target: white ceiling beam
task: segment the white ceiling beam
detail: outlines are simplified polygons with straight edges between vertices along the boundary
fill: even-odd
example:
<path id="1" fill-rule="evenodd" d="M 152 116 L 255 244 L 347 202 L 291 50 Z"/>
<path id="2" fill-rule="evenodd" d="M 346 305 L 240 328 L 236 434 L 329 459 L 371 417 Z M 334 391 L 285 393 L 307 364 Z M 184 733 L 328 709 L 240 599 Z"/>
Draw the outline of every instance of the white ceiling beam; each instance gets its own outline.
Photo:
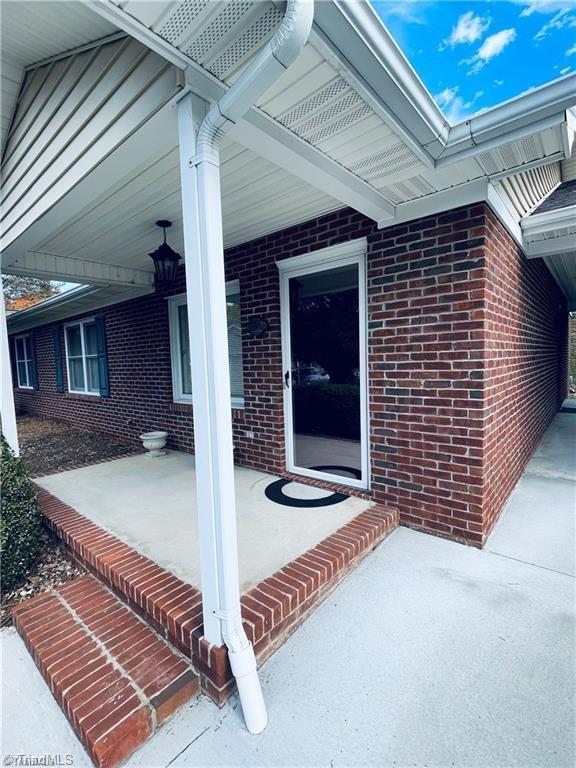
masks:
<path id="1" fill-rule="evenodd" d="M 266 158 L 325 193 L 337 199 L 344 205 L 352 207 L 376 221 L 392 218 L 394 214 L 394 205 L 380 192 L 322 152 L 298 137 L 291 131 L 256 107 L 252 107 L 231 135 L 236 141 Z M 193 60 L 165 41 L 152 31 L 107 0 L 88 0 L 89 7 L 180 68 L 186 68 L 185 76 L 188 89 L 207 101 L 218 101 L 228 89 L 226 85 L 201 67 Z M 185 95 L 186 88 L 178 97 Z"/>
<path id="2" fill-rule="evenodd" d="M 427 195 L 423 197 L 397 205 L 395 218 L 391 221 L 381 219 L 378 223 L 379 228 L 385 228 L 403 222 L 415 220 L 419 218 L 432 215 L 458 207 L 478 202 L 487 201 L 487 193 L 488 183 L 487 179 L 478 179 Z"/>
<path id="3" fill-rule="evenodd" d="M 233 128 L 230 135 L 234 140 L 326 194 L 357 210 L 375 221 L 389 220 L 394 217 L 395 207 L 379 192 L 357 176 L 282 126 L 276 121 L 258 110 L 251 110 L 242 121 Z"/>
<path id="4" fill-rule="evenodd" d="M 67 282 L 75 282 L 87 285 L 113 285 L 133 287 L 151 288 L 154 284 L 154 276 L 153 272 L 116 265 L 106 264 L 35 251 L 29 251 L 14 260 L 9 266 L 4 269 L 4 273 Z"/>

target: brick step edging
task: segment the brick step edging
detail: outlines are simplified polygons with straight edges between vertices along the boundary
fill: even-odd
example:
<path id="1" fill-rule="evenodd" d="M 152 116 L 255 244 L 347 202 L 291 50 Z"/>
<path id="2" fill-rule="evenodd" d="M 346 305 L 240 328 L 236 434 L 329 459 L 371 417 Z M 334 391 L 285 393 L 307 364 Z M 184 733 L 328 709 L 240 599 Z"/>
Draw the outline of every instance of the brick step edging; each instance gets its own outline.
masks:
<path id="1" fill-rule="evenodd" d="M 79 561 L 122 598 L 175 647 L 191 659 L 200 676 L 202 690 L 221 706 L 234 691 L 234 684 L 225 647 L 210 645 L 203 636 L 201 593 L 118 539 L 40 487 L 38 494 L 41 509 L 49 527 L 59 536 Z M 369 552 L 382 541 L 398 526 L 399 517 L 397 509 L 376 505 L 367 509 L 314 547 L 253 587 L 241 597 L 242 616 L 247 634 L 254 646 L 259 663 L 263 663 Z"/>

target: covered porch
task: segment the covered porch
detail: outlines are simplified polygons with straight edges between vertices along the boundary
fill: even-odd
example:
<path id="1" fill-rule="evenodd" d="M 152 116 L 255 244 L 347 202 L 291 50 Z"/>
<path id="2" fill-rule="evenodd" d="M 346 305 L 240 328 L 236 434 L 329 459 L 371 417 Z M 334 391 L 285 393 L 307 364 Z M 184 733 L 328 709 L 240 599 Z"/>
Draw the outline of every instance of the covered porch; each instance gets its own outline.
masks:
<path id="1" fill-rule="evenodd" d="M 256 671 L 359 561 L 398 525 L 398 510 L 361 497 L 379 484 L 381 501 L 390 487 L 415 500 L 422 518 L 433 518 L 418 465 L 407 473 L 397 466 L 398 443 L 410 444 L 413 423 L 401 425 L 410 438 L 385 423 L 384 412 L 402 413 L 408 389 L 374 344 L 389 328 L 386 288 L 407 265 L 391 263 L 394 246 L 379 230 L 459 208 L 463 232 L 475 231 L 474 206 L 498 211 L 520 244 L 517 220 L 494 185 L 500 176 L 530 173 L 569 156 L 573 132 L 565 112 L 574 102 L 566 79 L 518 105 L 498 107 L 471 122 L 450 126 L 367 4 L 288 2 L 286 11 L 275 3 L 102 3 L 74 5 L 65 27 L 77 32 L 73 41 L 45 4 L 13 4 L 11 55 L 25 88 L 15 100 L 4 160 L 2 267 L 8 274 L 79 283 L 73 331 L 66 296 L 14 319 L 11 331 L 31 338 L 20 344 L 27 393 L 48 408 L 75 408 L 79 419 L 103 429 L 114 418 L 116 434 L 166 428 L 196 457 L 173 451 L 160 460 L 132 457 L 39 479 L 39 498 L 46 522 L 101 584 L 105 601 L 112 593 L 190 661 L 204 692 L 221 705 L 237 686 L 249 731 L 259 734 L 268 722 Z M 345 371 L 326 373 L 327 363 L 304 348 L 309 335 L 293 322 L 299 299 L 329 296 L 342 295 L 352 322 L 330 341 L 350 351 Z M 333 375 L 343 402 L 354 390 L 356 423 L 344 436 L 291 430 L 298 419 L 293 384 L 320 388 Z M 171 221 L 169 244 L 183 259 L 168 286 L 149 259 L 158 249 L 160 221 Z M 342 489 L 312 487 L 280 474 L 298 467 L 317 480 L 328 469 L 353 491 L 329 505 L 315 505 Z M 480 542 L 483 531 L 477 512 L 430 526 Z M 13 391 L 5 366 L 2 383 L 2 428 L 14 425 Z M 434 412 L 407 463 L 410 469 L 440 422 Z M 41 388 L 29 365 L 35 345 L 46 366 Z M 232 338 L 227 306 L 237 302 L 244 315 Z M 231 376 L 237 339 L 247 364 L 241 377 Z M 276 482 L 285 498 L 314 506 L 279 503 L 265 494 Z M 476 256 L 455 268 L 454 286 L 474 269 Z M 454 255 L 454 263 L 476 247 L 472 233 Z M 33 42 L 42 29 L 48 43 L 40 56 Z M 480 412 L 473 384 L 467 417 Z M 1 317 L 3 356 L 8 359 L 7 329 Z M 445 271 L 453 267 L 425 262 L 417 268 Z M 372 338 L 368 326 L 368 295 L 372 295 Z M 407 325 L 421 328 L 421 308 Z M 316 271 L 333 283 L 315 286 Z M 466 512 L 468 501 L 455 500 L 454 508 Z M 372 390 L 368 386 L 370 342 Z"/>
<path id="2" fill-rule="evenodd" d="M 194 455 L 170 450 L 166 456 L 151 460 L 146 454 L 123 458 L 38 478 L 36 484 L 93 522 L 186 583 L 201 590 L 201 578 L 196 491 L 196 476 Z M 371 501 L 339 494 L 335 504 L 334 491 L 288 481 L 272 499 L 266 496 L 282 481 L 275 475 L 235 466 L 238 534 L 240 589 L 244 593 L 311 549 L 373 505 Z"/>
<path id="3" fill-rule="evenodd" d="M 48 527 L 60 538 L 74 558 L 192 663 L 203 690 L 215 703 L 222 705 L 236 689 L 226 647 L 211 641 L 205 632 L 206 600 L 204 557 L 201 541 L 203 531 L 194 496 L 196 475 L 193 456 L 172 451 L 160 460 L 141 455 L 117 459 L 36 479 L 40 507 Z M 238 501 L 235 508 L 239 555 L 239 599 L 243 631 L 252 645 L 258 665 L 268 658 L 357 564 L 398 526 L 398 510 L 247 469 L 236 468 L 234 485 Z M 280 483 L 287 505 L 275 503 L 269 490 Z"/>

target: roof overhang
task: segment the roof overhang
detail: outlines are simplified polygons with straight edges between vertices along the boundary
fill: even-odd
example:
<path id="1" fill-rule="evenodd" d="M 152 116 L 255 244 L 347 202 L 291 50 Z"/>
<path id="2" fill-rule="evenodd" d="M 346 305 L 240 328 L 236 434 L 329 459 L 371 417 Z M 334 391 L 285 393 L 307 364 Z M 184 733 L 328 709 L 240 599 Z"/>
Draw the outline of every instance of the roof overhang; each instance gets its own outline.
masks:
<path id="1" fill-rule="evenodd" d="M 238 244 L 347 205 L 385 226 L 478 200 L 489 202 L 524 248 L 523 232 L 493 187 L 497 179 L 568 156 L 574 137 L 573 113 L 565 111 L 576 103 L 576 75 L 569 76 L 451 127 L 369 3 L 353 3 L 329 0 L 317 3 L 311 41 L 297 62 L 231 132 L 234 145 L 223 152 L 222 181 L 226 245 Z M 276 2 L 246 4 L 246 19 L 212 37 L 204 57 L 191 58 L 221 14 L 220 4 L 204 5 L 199 17 L 179 13 L 181 2 L 126 3 L 119 0 L 82 0 L 84 10 L 103 20 L 107 29 L 118 30 L 143 44 L 180 73 L 158 111 L 151 111 L 132 133 L 118 129 L 116 148 L 95 158 L 91 169 L 72 184 L 58 184 L 46 208 L 30 222 L 20 219 L 13 238 L 3 253 L 3 263 L 23 274 L 138 287 L 145 290 L 151 278 L 147 253 L 155 247 L 155 218 L 173 218 L 173 246 L 180 247 L 178 158 L 173 105 L 187 91 L 211 103 L 221 98 L 255 49 L 248 46 L 230 68 L 217 77 L 213 61 L 246 36 L 263 12 L 282 14 Z M 132 273 L 111 275 L 116 264 Z M 258 214 L 249 221 L 249 209 Z"/>
<path id="2" fill-rule="evenodd" d="M 522 218 L 521 228 L 525 244 L 525 250 L 528 258 L 543 258 L 567 297 L 569 310 L 576 310 L 576 205 L 572 205 L 535 214 Z"/>
<path id="3" fill-rule="evenodd" d="M 8 332 L 13 333 L 29 330 L 37 326 L 58 322 L 71 316 L 95 311 L 109 305 L 132 299 L 152 293 L 153 289 L 140 288 L 136 287 L 130 288 L 115 286 L 89 286 L 82 285 L 50 298 L 30 307 L 10 313 L 7 317 Z"/>
<path id="4" fill-rule="evenodd" d="M 526 244 L 527 256 L 536 257 L 557 253 L 562 250 L 567 250 L 564 246 L 572 246 L 570 250 L 576 248 L 576 204 L 566 207 L 535 214 L 525 217 L 521 222 L 521 228 Z"/>

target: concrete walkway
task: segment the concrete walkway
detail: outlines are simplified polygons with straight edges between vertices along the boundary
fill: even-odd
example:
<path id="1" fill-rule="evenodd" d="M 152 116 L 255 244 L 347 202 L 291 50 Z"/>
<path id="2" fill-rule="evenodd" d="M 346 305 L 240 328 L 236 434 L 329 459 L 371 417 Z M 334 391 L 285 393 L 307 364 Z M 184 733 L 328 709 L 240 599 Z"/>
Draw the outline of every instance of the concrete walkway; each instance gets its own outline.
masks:
<path id="1" fill-rule="evenodd" d="M 576 490 L 576 411 L 572 413 L 558 413 L 533 455 L 520 481 L 514 490 L 503 513 L 486 545 L 487 550 L 496 554 L 516 559 L 572 576 L 576 576 L 575 532 Z"/>
<path id="2" fill-rule="evenodd" d="M 220 711 L 204 699 L 181 712 L 128 761 L 130 766 L 380 766 L 571 768 L 575 764 L 574 727 L 575 589 L 573 543 L 567 526 L 574 511 L 576 479 L 559 460 L 576 444 L 576 414 L 559 414 L 515 492 L 486 550 L 481 551 L 401 528 L 371 555 L 260 671 L 271 721 L 262 736 L 252 738 L 244 729 L 236 698 Z M 5 634 L 3 752 L 72 754 L 75 766 L 89 764 L 14 632 Z M 563 473 L 560 479 L 537 473 L 553 465 Z M 556 536 L 547 527 L 562 528 Z"/>

